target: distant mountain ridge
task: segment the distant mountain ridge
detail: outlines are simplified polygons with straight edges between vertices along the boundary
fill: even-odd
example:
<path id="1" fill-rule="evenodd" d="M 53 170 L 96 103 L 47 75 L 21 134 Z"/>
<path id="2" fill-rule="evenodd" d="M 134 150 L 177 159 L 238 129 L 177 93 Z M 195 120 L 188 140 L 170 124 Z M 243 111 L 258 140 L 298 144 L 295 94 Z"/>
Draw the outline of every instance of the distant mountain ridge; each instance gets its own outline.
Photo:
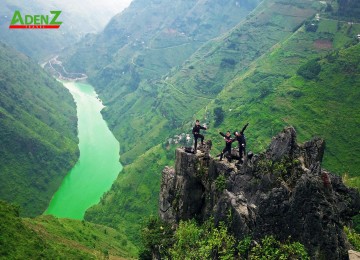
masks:
<path id="1" fill-rule="evenodd" d="M 67 0 L 61 1 L 53 1 L 33 0 L 29 3 L 21 0 L 5 0 L 0 2 L 0 40 L 37 61 L 42 62 L 47 59 L 49 55 L 53 55 L 60 51 L 67 46 L 74 44 L 84 36 L 89 33 L 95 33 L 101 31 L 109 21 L 112 16 L 126 7 L 130 0 L 122 1 L 109 0 L 102 4 L 100 9 L 98 1 L 89 0 L 77 2 Z M 57 20 L 63 22 L 59 29 L 43 30 L 8 29 L 15 10 L 20 11 L 23 18 L 26 15 L 50 15 L 50 11 L 55 10 L 62 12 Z"/>
<path id="2" fill-rule="evenodd" d="M 76 109 L 75 104 L 70 94 L 59 82 L 43 71 L 39 65 L 35 63 L 26 56 L 0 43 L 0 131 L 0 198 L 9 202 L 16 203 L 21 206 L 21 215 L 32 216 L 41 214 L 46 208 L 52 196 L 59 186 L 63 178 L 76 162 L 79 155 L 78 145 Z"/>

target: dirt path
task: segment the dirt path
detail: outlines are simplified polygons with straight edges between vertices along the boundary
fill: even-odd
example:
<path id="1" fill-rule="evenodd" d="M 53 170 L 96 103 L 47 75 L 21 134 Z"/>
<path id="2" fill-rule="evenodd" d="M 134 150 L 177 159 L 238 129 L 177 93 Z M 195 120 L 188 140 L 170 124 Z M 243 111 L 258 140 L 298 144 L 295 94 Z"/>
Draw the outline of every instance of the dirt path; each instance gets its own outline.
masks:
<path id="1" fill-rule="evenodd" d="M 56 56 L 54 57 L 44 64 L 44 66 L 45 68 L 47 64 L 48 65 L 50 69 L 50 72 L 57 78 L 61 80 L 72 81 L 79 81 L 87 79 L 88 77 L 86 74 L 82 73 L 71 73 L 67 72 L 65 68 L 60 60 L 58 60 L 58 56 Z M 61 69 L 60 71 L 55 67 L 60 67 Z"/>

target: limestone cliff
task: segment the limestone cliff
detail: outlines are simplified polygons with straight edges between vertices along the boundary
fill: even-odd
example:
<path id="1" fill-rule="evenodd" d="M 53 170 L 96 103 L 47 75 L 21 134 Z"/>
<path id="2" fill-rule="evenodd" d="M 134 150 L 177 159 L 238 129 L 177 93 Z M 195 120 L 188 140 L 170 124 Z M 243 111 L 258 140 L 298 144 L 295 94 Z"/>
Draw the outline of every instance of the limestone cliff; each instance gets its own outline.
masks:
<path id="1" fill-rule="evenodd" d="M 273 139 L 267 151 L 244 161 L 241 165 L 215 159 L 208 155 L 209 148 L 206 144 L 198 154 L 186 153 L 182 148 L 176 149 L 176 159 L 175 168 L 166 167 L 163 172 L 162 177 L 159 214 L 162 219 L 168 222 L 176 224 L 181 220 L 195 218 L 201 222 L 213 216 L 216 223 L 223 221 L 227 222 L 231 227 L 231 232 L 240 239 L 247 235 L 251 235 L 254 240 L 271 234 L 282 240 L 289 239 L 303 243 L 313 259 L 346 259 L 349 246 L 342 227 L 351 221 L 351 217 L 357 214 L 360 208 L 360 197 L 357 191 L 349 188 L 344 185 L 340 177 L 321 169 L 321 163 L 324 152 L 325 144 L 322 139 L 316 138 L 301 145 L 296 143 L 296 130 L 289 126 Z"/>

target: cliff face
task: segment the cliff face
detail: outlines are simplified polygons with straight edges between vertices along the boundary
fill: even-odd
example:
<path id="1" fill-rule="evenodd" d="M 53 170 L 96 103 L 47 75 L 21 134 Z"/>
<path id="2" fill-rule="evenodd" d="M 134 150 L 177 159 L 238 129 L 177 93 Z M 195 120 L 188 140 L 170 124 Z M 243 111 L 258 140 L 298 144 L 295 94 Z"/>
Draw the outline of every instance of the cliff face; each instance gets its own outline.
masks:
<path id="1" fill-rule="evenodd" d="M 316 138 L 301 145 L 296 143 L 296 133 L 293 127 L 288 127 L 273 139 L 267 151 L 248 159 L 241 165 L 218 160 L 208 156 L 209 147 L 205 144 L 201 153 L 193 154 L 187 153 L 182 149 L 177 149 L 175 169 L 167 167 L 163 170 L 160 197 L 160 217 L 167 222 L 174 223 L 193 218 L 203 221 L 212 216 L 217 224 L 221 221 L 229 223 L 232 233 L 240 239 L 249 234 L 256 240 L 266 235 L 274 234 L 280 240 L 292 239 L 305 245 L 312 258 L 321 259 L 340 259 L 347 258 L 348 243 L 342 229 L 360 209 L 360 197 L 356 190 L 346 187 L 342 182 L 341 178 L 322 169 L 321 165 L 325 144 L 322 139 Z"/>

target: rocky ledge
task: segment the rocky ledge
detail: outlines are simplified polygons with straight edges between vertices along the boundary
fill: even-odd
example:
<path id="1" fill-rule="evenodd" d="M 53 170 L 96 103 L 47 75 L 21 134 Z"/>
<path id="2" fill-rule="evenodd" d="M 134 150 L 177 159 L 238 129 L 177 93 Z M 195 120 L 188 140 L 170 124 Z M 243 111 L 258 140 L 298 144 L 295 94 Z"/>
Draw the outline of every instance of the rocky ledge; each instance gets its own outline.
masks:
<path id="1" fill-rule="evenodd" d="M 343 230 L 343 226 L 350 224 L 352 216 L 358 214 L 360 207 L 360 196 L 356 190 L 346 187 L 340 177 L 322 169 L 321 164 L 326 142 L 319 138 L 315 138 L 303 144 L 296 144 L 296 130 L 292 127 L 287 127 L 273 139 L 267 151 L 245 160 L 243 164 L 237 165 L 225 161 L 220 161 L 209 156 L 210 143 L 202 147 L 202 151 L 196 154 L 186 153 L 182 148 L 176 149 L 176 159 L 175 168 L 167 167 L 163 170 L 161 187 L 159 215 L 165 221 L 176 224 L 181 220 L 186 220 L 194 218 L 201 222 L 213 216 L 216 224 L 222 221 L 227 222 L 231 228 L 231 232 L 239 239 L 250 235 L 255 241 L 267 235 L 274 235 L 278 239 L 284 241 L 288 239 L 301 242 L 307 249 L 312 259 L 348 259 L 349 244 Z"/>

